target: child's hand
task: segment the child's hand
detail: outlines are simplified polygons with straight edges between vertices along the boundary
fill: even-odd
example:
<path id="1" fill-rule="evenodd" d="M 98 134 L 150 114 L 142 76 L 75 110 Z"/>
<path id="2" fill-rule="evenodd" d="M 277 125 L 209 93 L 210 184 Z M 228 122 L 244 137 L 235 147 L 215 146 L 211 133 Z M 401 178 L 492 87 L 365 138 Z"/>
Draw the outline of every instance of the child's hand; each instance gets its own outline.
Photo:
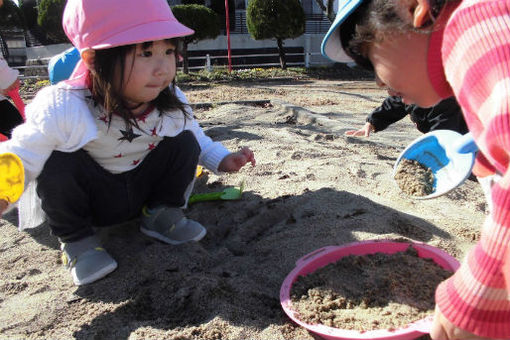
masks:
<path id="1" fill-rule="evenodd" d="M 8 205 L 8 202 L 6 200 L 0 199 L 0 217 L 2 216 L 3 212 L 7 209 Z"/>
<path id="2" fill-rule="evenodd" d="M 219 171 L 226 172 L 236 172 L 243 167 L 246 163 L 251 162 L 252 166 L 255 166 L 256 162 L 253 152 L 247 147 L 243 147 L 240 151 L 227 155 L 221 162 L 218 168 Z"/>
<path id="3" fill-rule="evenodd" d="M 481 337 L 474 334 L 468 332 L 457 327 L 444 317 L 440 310 L 436 306 L 434 318 L 430 333 L 431 338 L 435 340 L 460 339 L 476 339 L 480 340 L 485 339 L 491 339 L 489 338 Z"/>
<path id="4" fill-rule="evenodd" d="M 369 137 L 371 133 L 375 131 L 375 128 L 371 123 L 367 122 L 366 123 L 361 129 L 357 130 L 350 130 L 345 132 L 345 135 L 352 136 L 362 136 Z"/>

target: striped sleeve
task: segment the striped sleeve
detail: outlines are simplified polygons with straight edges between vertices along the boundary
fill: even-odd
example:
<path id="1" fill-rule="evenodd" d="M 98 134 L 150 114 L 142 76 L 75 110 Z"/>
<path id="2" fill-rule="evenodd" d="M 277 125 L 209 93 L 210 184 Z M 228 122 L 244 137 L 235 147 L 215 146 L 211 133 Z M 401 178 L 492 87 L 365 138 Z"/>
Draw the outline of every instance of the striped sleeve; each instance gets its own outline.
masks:
<path id="1" fill-rule="evenodd" d="M 442 48 L 442 53 L 446 76 L 462 108 L 468 125 L 480 149 L 492 165 L 502 174 L 502 178 L 492 189 L 493 210 L 486 220 L 482 228 L 480 241 L 470 250 L 458 271 L 453 276 L 438 287 L 436 294 L 437 305 L 446 318 L 458 327 L 481 336 L 495 338 L 510 338 L 510 297 L 506 280 L 510 275 L 504 271 L 509 269 L 508 258 L 510 243 L 510 46 L 510 0 L 464 0 L 452 15 L 445 30 Z"/>

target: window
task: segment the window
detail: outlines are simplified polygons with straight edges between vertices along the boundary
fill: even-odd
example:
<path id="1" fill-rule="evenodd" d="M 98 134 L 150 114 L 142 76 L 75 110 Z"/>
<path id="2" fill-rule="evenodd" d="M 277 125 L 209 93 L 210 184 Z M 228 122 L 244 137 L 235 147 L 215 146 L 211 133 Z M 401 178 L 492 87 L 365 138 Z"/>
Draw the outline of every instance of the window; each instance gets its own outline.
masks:
<path id="1" fill-rule="evenodd" d="M 305 14 L 322 14 L 322 11 L 318 4 L 317 4 L 316 0 L 301 0 L 302 5 L 305 12 Z M 323 1 L 325 0 L 320 0 Z"/>
<path id="2" fill-rule="evenodd" d="M 235 9 L 238 10 L 245 10 L 246 8 L 246 0 L 235 0 Z"/>

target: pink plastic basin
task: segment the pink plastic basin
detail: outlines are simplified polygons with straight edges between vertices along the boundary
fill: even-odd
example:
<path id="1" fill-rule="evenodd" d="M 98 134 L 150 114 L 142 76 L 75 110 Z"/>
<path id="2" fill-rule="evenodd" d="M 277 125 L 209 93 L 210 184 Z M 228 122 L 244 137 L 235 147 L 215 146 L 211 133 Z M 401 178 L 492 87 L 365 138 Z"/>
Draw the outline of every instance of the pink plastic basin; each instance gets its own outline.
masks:
<path id="1" fill-rule="evenodd" d="M 299 276 L 304 276 L 330 263 L 334 262 L 347 255 L 360 255 L 373 254 L 379 252 L 391 254 L 401 251 L 405 251 L 410 244 L 417 250 L 419 258 L 432 258 L 437 264 L 445 269 L 452 271 L 456 271 L 459 266 L 459 262 L 453 257 L 444 251 L 434 247 L 424 244 L 415 242 L 411 243 L 396 242 L 383 240 L 367 241 L 357 242 L 341 246 L 329 246 L 321 248 L 299 259 L 296 263 L 296 267 L 291 271 L 282 284 L 280 292 L 280 298 L 281 304 L 285 312 L 293 321 L 312 332 L 326 339 L 397 339 L 401 340 L 408 339 L 414 339 L 423 335 L 429 332 L 432 320 L 432 315 L 426 318 L 417 321 L 410 324 L 405 327 L 393 330 L 375 330 L 363 332 L 352 330 L 347 330 L 330 327 L 318 324 L 308 324 L 300 320 L 296 317 L 296 313 L 292 308 L 290 297 L 291 286 Z"/>

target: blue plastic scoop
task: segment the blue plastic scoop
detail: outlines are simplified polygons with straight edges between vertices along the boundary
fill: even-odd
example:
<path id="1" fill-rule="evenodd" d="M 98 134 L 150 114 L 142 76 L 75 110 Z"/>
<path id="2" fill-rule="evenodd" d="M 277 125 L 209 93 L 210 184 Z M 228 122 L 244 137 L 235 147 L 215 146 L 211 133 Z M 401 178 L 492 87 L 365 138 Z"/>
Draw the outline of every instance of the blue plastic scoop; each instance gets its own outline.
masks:
<path id="1" fill-rule="evenodd" d="M 448 192 L 462 184 L 470 175 L 475 160 L 476 152 L 478 149 L 470 132 L 464 135 L 450 130 L 436 130 L 423 135 L 416 139 L 400 154 L 395 163 L 392 176 L 395 177 L 399 163 L 403 159 L 415 160 L 431 170 L 434 176 L 433 191 L 431 194 L 423 196 L 410 196 L 416 199 L 428 199 L 440 196 Z"/>

